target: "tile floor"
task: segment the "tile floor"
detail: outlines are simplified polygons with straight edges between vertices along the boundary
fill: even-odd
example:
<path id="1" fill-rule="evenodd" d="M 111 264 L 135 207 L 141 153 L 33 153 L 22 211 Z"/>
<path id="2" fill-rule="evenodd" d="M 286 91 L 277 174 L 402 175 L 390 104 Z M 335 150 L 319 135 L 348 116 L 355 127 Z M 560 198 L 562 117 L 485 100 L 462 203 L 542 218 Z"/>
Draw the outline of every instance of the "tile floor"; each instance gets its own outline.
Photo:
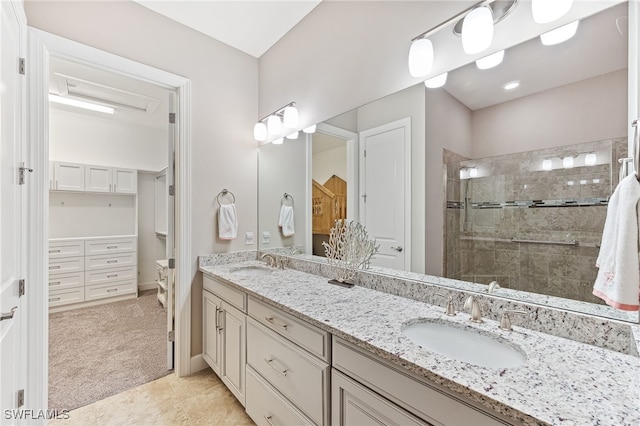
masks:
<path id="1" fill-rule="evenodd" d="M 241 426 L 254 424 L 242 406 L 213 372 L 208 368 L 191 376 L 178 379 L 173 373 L 167 376 L 69 412 L 69 418 L 53 420 L 47 424 L 58 426 L 112 426 L 125 425 L 129 426 L 164 425 L 216 425 Z"/>

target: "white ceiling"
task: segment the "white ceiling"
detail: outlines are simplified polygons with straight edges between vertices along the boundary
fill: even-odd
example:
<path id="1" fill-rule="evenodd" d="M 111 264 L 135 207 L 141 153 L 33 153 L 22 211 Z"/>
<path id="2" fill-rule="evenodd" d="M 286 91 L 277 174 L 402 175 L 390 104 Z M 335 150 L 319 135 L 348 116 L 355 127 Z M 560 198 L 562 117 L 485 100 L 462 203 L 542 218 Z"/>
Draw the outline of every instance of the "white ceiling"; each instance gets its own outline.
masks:
<path id="1" fill-rule="evenodd" d="M 268 0 L 160 0 L 132 0 L 137 3 L 171 19 L 194 29 L 257 58 L 263 54 L 319 4 L 321 0 L 282 0 L 278 1 Z"/>

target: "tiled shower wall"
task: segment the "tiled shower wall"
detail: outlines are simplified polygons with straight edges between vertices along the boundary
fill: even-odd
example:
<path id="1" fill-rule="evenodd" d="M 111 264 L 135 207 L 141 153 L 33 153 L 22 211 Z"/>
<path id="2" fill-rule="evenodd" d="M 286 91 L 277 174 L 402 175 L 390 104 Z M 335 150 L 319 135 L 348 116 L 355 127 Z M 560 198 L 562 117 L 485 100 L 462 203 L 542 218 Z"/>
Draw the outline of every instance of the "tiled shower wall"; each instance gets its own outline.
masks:
<path id="1" fill-rule="evenodd" d="M 496 280 L 504 287 L 589 302 L 602 302 L 590 294 L 597 271 L 595 264 L 605 219 L 608 199 L 618 182 L 619 164 L 617 160 L 626 157 L 627 138 L 613 139 L 474 160 L 451 162 L 455 157 L 451 152 L 445 153 L 446 170 L 445 247 L 445 273 L 447 277 L 485 284 Z M 585 165 L 586 154 L 596 154 L 596 165 Z M 564 167 L 563 158 L 573 158 L 573 167 Z M 543 159 L 547 169 L 550 161 L 552 170 L 543 170 Z M 475 168 L 475 177 L 469 176 Z"/>

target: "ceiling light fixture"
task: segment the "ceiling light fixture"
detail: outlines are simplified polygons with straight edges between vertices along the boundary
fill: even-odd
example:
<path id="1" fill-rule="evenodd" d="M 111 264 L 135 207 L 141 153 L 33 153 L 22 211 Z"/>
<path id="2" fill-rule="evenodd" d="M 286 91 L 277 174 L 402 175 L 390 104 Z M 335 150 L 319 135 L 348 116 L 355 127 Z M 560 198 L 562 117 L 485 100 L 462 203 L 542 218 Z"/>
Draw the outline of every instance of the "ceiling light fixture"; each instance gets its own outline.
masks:
<path id="1" fill-rule="evenodd" d="M 49 101 L 52 102 L 67 105 L 89 110 L 100 112 L 108 114 L 114 114 L 115 108 L 85 101 L 83 101 L 67 97 L 64 97 L 53 94 L 49 94 Z"/>
<path id="2" fill-rule="evenodd" d="M 478 69 L 483 70 L 490 69 L 500 64 L 503 60 L 505 51 L 502 50 L 482 58 L 475 61 Z"/>
<path id="3" fill-rule="evenodd" d="M 444 86 L 446 83 L 447 78 L 448 74 L 447 72 L 444 73 L 439 75 L 425 81 L 424 83 L 427 88 L 438 88 Z"/>
<path id="4" fill-rule="evenodd" d="M 578 27 L 579 21 L 575 21 L 540 35 L 540 38 L 543 45 L 548 46 L 555 45 L 563 42 L 568 40 L 573 37 L 576 33 Z"/>
<path id="5" fill-rule="evenodd" d="M 254 138 L 258 141 L 262 142 L 267 140 L 269 136 L 275 137 L 280 136 L 283 130 L 283 123 L 285 128 L 289 129 L 289 134 L 292 129 L 296 129 L 298 125 L 298 111 L 295 106 L 295 102 L 291 102 L 259 120 L 254 126 Z"/>
<path id="6" fill-rule="evenodd" d="M 572 7 L 573 0 L 532 0 L 531 7 L 532 5 L 532 13 L 534 21 L 541 24 L 551 22 L 565 15 Z"/>
<path id="7" fill-rule="evenodd" d="M 490 47 L 493 39 L 493 31 L 494 29 L 492 11 L 488 6 L 481 6 L 474 9 L 466 15 L 463 21 L 461 36 L 463 49 L 465 53 L 470 54 L 480 53 Z"/>

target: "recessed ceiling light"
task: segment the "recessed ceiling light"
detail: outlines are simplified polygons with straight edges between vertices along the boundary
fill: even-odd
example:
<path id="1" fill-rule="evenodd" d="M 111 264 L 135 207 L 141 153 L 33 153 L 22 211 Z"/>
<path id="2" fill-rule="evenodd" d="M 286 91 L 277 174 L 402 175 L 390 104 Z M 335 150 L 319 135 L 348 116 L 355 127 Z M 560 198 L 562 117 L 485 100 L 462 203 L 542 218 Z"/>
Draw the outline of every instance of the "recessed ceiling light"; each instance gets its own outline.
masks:
<path id="1" fill-rule="evenodd" d="M 543 45 L 549 46 L 561 43 L 568 40 L 573 37 L 576 33 L 578 27 L 579 21 L 575 21 L 573 22 L 555 29 L 546 33 L 540 35 L 540 38 Z"/>
<path id="2" fill-rule="evenodd" d="M 503 50 L 487 56 L 483 58 L 476 60 L 476 64 L 479 69 L 484 70 L 492 68 L 500 64 L 503 60 L 505 51 Z"/>
<path id="3" fill-rule="evenodd" d="M 503 86 L 504 90 L 512 90 L 518 87 L 519 87 L 520 83 L 519 81 L 514 81 L 507 83 L 504 85 Z"/>

